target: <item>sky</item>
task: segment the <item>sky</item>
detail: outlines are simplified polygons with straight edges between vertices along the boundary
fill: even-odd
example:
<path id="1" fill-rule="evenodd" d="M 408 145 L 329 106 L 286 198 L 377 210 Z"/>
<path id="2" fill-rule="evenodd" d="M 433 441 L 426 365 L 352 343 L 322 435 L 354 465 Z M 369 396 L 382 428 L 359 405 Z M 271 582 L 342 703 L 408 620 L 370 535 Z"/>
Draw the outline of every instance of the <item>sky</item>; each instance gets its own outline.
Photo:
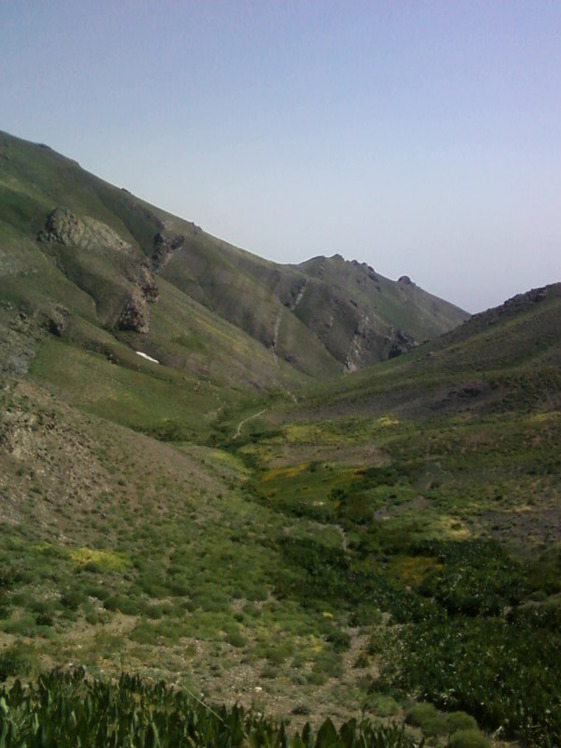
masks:
<path id="1" fill-rule="evenodd" d="M 100 177 L 198 225 L 210 233 L 262 257 L 283 263 L 298 263 L 315 256 L 339 254 L 371 265 L 377 272 L 394 280 L 406 274 L 419 286 L 472 312 L 482 311 L 531 288 L 561 281 L 561 0 L 299 0 L 162 0 L 151 2 L 140 0 L 0 0 L 0 129 L 31 141 L 46 143 Z"/>

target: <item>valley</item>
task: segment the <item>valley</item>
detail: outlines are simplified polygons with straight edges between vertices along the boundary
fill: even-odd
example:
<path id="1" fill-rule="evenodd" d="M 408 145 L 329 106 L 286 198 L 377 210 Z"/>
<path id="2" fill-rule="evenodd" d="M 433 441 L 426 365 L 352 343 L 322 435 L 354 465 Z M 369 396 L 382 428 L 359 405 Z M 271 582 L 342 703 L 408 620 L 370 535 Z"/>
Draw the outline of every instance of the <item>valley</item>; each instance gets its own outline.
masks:
<path id="1" fill-rule="evenodd" d="M 286 267 L 263 261 L 90 176 L 56 153 L 3 135 L 0 211 L 0 679 L 8 689 L 56 670 L 62 680 L 48 686 L 71 701 L 88 680 L 112 689 L 125 677 L 124 691 L 170 715 L 167 691 L 151 692 L 160 681 L 205 709 L 203 721 L 219 711 L 222 726 L 236 722 L 244 737 L 231 745 L 351 745 L 340 731 L 362 730 L 368 745 L 419 746 L 555 746 L 561 739 L 559 688 L 561 677 L 561 284 L 530 291 L 473 318 L 418 288 L 404 277 L 395 283 L 337 255 Z"/>

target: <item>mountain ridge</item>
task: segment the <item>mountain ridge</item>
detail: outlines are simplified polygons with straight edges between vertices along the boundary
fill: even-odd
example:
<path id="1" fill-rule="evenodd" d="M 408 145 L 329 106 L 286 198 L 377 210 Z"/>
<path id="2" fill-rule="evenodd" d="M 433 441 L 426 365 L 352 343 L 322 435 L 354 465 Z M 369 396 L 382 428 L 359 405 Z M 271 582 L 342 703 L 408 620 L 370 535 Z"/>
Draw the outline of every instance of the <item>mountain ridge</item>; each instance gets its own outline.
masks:
<path id="1" fill-rule="evenodd" d="M 182 293 L 182 305 L 191 308 L 192 339 L 204 345 L 207 327 L 200 318 L 212 313 L 217 328 L 226 328 L 238 351 L 247 347 L 245 335 L 263 346 L 258 358 L 271 357 L 275 367 L 283 369 L 276 378 L 267 374 L 259 386 L 298 377 L 328 378 L 395 355 L 454 326 L 468 316 L 464 311 L 405 282 L 397 283 L 384 278 L 364 264 L 345 261 L 342 257 L 316 258 L 297 265 L 283 265 L 265 260 L 212 236 L 192 222 L 173 216 L 83 170 L 77 163 L 44 146 L 31 144 L 4 133 L 0 134 L 0 217 L 4 249 L 0 262 L 6 295 L 32 307 L 58 304 L 67 307 L 70 326 L 74 317 L 85 318 L 121 338 L 145 335 L 147 346 L 158 350 L 158 360 L 177 360 L 181 351 L 184 368 L 193 373 L 200 371 L 180 342 L 169 345 L 171 321 L 161 319 L 157 335 L 151 321 L 168 290 L 164 280 Z M 246 371 L 259 369 L 245 355 L 242 366 Z M 28 273 L 25 285 L 7 280 Z M 39 253 L 51 265 L 47 272 L 42 268 Z M 224 336 L 221 344 L 216 336 L 211 349 L 224 344 Z M 75 304 L 81 292 L 89 298 Z M 93 300 L 95 316 L 90 315 Z M 68 281 L 74 288 L 70 295 Z"/>

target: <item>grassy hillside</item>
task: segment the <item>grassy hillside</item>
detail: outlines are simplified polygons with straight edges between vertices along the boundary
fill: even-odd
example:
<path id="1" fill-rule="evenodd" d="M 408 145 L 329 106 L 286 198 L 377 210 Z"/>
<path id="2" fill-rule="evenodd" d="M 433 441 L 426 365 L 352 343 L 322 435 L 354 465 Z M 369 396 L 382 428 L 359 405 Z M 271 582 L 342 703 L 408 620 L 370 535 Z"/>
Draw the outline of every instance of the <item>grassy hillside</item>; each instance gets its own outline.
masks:
<path id="1" fill-rule="evenodd" d="M 208 365 L 222 387 L 229 384 L 288 389 L 309 377 L 327 379 L 409 348 L 417 342 L 449 329 L 467 317 L 464 312 L 419 290 L 403 293 L 403 286 L 384 279 L 367 288 L 368 271 L 354 263 L 339 263 L 322 279 L 307 266 L 291 267 L 268 262 L 210 236 L 193 223 L 168 214 L 82 170 L 78 164 L 41 145 L 35 145 L 0 132 L 0 297 L 68 336 L 77 325 L 84 336 L 83 320 L 112 334 L 120 342 L 158 352 L 157 359 L 196 377 L 208 376 Z M 224 362 L 230 360 L 237 362 L 231 369 Z M 328 268 L 334 260 L 324 260 Z"/>
<path id="2" fill-rule="evenodd" d="M 37 337 L 37 328 L 46 328 L 72 344 L 100 352 L 100 340 L 104 340 L 104 350 L 109 356 L 112 347 L 126 345 L 133 350 L 139 349 L 195 380 L 212 376 L 222 386 L 288 386 L 302 377 L 282 360 L 277 360 L 260 342 L 159 276 L 160 264 L 174 245 L 174 235 L 168 235 L 158 215 L 125 192 L 105 183 L 49 149 L 3 135 L 0 140 L 0 290 L 4 322 L 3 345 L 8 346 L 8 337 L 16 348 L 26 343 L 14 341 L 14 319 L 23 312 Z M 196 230 L 184 221 L 186 232 Z"/>

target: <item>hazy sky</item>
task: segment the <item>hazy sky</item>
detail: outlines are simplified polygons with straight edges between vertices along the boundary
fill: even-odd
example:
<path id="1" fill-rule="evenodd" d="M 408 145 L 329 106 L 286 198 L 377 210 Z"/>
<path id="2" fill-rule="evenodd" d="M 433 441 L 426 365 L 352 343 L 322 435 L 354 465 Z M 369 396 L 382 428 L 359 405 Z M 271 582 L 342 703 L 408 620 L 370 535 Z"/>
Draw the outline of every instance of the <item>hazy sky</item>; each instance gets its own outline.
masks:
<path id="1" fill-rule="evenodd" d="M 103 178 L 200 225 L 209 232 L 261 256 L 281 262 L 299 262 L 322 253 L 368 262 L 381 274 L 394 279 L 405 273 L 420 286 L 473 312 L 492 306 L 517 293 L 561 279 L 561 0 L 337 1 L 173 1 L 0 0 L 0 130 L 51 146 Z"/>

